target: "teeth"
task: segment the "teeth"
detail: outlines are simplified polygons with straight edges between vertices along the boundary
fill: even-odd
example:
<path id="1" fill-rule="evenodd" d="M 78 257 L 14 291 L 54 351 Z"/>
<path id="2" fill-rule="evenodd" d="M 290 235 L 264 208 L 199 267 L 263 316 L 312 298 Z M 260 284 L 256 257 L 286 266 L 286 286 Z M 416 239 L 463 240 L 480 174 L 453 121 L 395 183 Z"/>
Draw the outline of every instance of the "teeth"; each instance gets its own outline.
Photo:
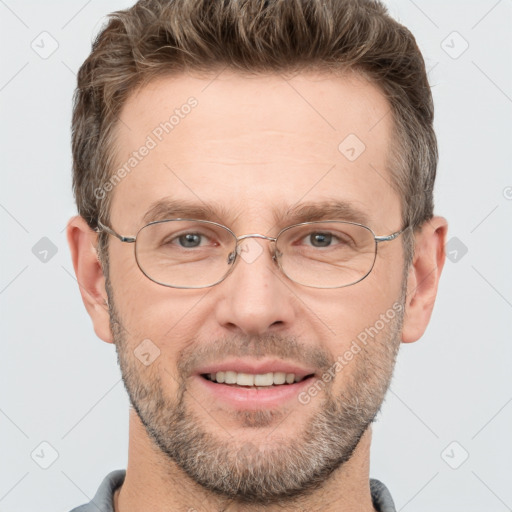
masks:
<path id="1" fill-rule="evenodd" d="M 237 376 L 236 381 L 237 385 L 244 386 L 254 386 L 254 378 L 255 376 L 251 374 L 242 373 L 238 373 Z"/>
<path id="2" fill-rule="evenodd" d="M 269 372 L 271 373 L 262 374 L 258 374 L 254 376 L 254 385 L 259 386 L 270 386 L 274 384 L 273 372 Z"/>
<path id="3" fill-rule="evenodd" d="M 235 384 L 241 386 L 250 386 L 260 388 L 271 387 L 269 386 L 276 385 L 291 384 L 295 382 L 300 382 L 303 378 L 296 377 L 294 373 L 276 372 L 275 373 L 271 372 L 263 374 L 257 374 L 239 373 L 232 371 L 218 371 L 220 372 L 208 374 L 209 377 L 213 382 L 229 384 Z"/>
<path id="4" fill-rule="evenodd" d="M 286 373 L 282 372 L 277 372 L 273 374 L 273 383 L 276 385 L 280 385 L 285 383 L 286 381 Z M 294 374 L 289 374 L 292 375 Z"/>
<path id="5" fill-rule="evenodd" d="M 232 371 L 226 371 L 225 374 L 225 381 L 223 381 L 227 384 L 236 384 L 237 380 L 237 373 Z"/>

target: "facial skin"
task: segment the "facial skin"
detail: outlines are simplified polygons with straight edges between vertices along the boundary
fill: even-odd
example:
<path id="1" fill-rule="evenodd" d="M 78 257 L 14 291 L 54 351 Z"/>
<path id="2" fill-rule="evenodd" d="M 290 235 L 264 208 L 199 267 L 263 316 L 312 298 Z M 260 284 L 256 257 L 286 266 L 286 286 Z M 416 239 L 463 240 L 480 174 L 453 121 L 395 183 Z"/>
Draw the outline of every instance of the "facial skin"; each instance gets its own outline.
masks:
<path id="1" fill-rule="evenodd" d="M 96 236 L 78 216 L 68 225 L 68 238 L 84 302 L 100 339 L 116 345 L 123 378 L 134 408 L 130 414 L 130 449 L 126 480 L 115 499 L 116 511 L 155 510 L 240 511 L 269 510 L 373 511 L 368 485 L 371 424 L 388 388 L 399 343 L 415 341 L 423 334 L 431 314 L 444 259 L 445 220 L 434 216 L 416 235 L 416 252 L 412 266 L 404 276 L 402 238 L 379 245 L 376 263 L 368 277 L 353 286 L 329 290 L 304 287 L 285 278 L 272 261 L 269 242 L 258 240 L 264 252 L 250 264 L 241 258 L 228 278 L 212 288 L 188 290 L 160 286 L 144 276 L 136 264 L 132 245 L 109 237 L 110 278 L 107 286 L 95 253 Z M 236 234 L 259 233 L 272 236 L 296 221 L 284 218 L 288 209 L 298 203 L 340 199 L 363 211 L 376 235 L 388 235 L 402 228 L 399 197 L 390 184 L 387 162 L 392 126 L 388 103 L 376 87 L 355 76 L 337 77 L 304 73 L 287 80 L 280 76 L 245 77 L 226 70 L 216 78 L 184 75 L 156 80 L 130 97 L 122 112 L 118 136 L 118 162 L 122 165 L 154 129 L 193 95 L 199 104 L 113 189 L 110 226 L 120 234 L 134 236 L 144 224 L 142 217 L 154 202 L 165 197 L 223 207 L 214 220 L 231 228 Z M 341 370 L 305 405 L 295 397 L 276 407 L 228 403 L 207 388 L 197 372 L 199 367 L 236 357 L 251 364 L 282 360 L 314 373 L 313 383 L 349 348 L 358 335 L 397 305 L 403 305 L 404 315 L 396 314 Z M 352 163 L 337 148 L 348 134 L 355 134 L 365 143 L 366 150 Z M 161 351 L 153 363 L 145 367 L 133 352 L 147 338 Z"/>

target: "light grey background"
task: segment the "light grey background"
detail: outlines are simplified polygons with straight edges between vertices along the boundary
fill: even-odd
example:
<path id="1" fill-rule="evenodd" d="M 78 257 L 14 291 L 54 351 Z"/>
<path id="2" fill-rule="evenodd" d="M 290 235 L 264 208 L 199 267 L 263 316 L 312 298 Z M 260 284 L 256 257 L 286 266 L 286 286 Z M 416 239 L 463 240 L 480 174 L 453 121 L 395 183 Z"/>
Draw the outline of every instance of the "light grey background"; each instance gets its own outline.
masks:
<path id="1" fill-rule="evenodd" d="M 448 259 L 430 326 L 421 341 L 402 347 L 392 386 L 374 429 L 371 474 L 388 485 L 400 511 L 500 512 L 512 509 L 512 389 L 510 371 L 512 348 L 512 272 L 511 268 L 512 162 L 512 0 L 451 1 L 395 0 L 388 2 L 392 14 L 413 31 L 424 54 L 436 103 L 436 126 L 441 151 L 436 192 L 436 211 L 450 221 Z M 97 339 L 80 298 L 65 237 L 65 224 L 75 211 L 71 190 L 70 122 L 75 73 L 89 52 L 91 42 L 107 12 L 130 6 L 131 2 L 117 0 L 59 1 L 0 0 L 1 67 L 0 82 L 2 186 L 0 192 L 0 224 L 2 236 L 0 287 L 1 324 L 0 393 L 0 512 L 65 512 L 91 498 L 105 475 L 113 469 L 127 467 L 128 403 L 117 366 L 114 347 Z M 59 456 L 46 470 L 39 466 L 52 463 L 53 449 Z M 44 237 L 48 237 L 57 252 L 52 251 Z"/>

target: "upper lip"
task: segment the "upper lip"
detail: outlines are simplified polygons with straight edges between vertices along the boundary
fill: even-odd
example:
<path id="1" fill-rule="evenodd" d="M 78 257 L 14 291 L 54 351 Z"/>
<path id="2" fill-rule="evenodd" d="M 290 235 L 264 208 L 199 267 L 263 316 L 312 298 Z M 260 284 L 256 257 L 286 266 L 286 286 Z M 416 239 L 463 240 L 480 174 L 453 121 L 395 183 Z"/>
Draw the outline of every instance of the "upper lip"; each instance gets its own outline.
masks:
<path id="1" fill-rule="evenodd" d="M 259 374 L 282 372 L 285 373 L 293 373 L 297 378 L 302 378 L 315 373 L 315 369 L 300 366 L 295 363 L 275 359 L 273 360 L 268 359 L 264 360 L 236 359 L 229 359 L 221 362 L 206 365 L 197 369 L 195 373 L 200 375 L 203 374 L 214 374 L 221 371 L 233 371 L 238 373 Z"/>

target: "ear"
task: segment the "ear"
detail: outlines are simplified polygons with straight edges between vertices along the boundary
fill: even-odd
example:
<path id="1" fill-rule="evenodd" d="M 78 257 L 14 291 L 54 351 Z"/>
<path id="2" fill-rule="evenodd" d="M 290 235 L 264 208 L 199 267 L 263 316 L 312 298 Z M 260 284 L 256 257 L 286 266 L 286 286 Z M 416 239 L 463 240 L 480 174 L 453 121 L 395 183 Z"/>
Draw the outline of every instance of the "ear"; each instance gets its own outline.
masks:
<path id="1" fill-rule="evenodd" d="M 67 238 L 71 253 L 73 265 L 83 302 L 92 320 L 96 335 L 105 342 L 114 343 L 110 327 L 110 319 L 103 271 L 98 256 L 96 248 L 98 234 L 90 228 L 84 218 L 80 216 L 75 216 L 67 224 Z"/>
<path id="2" fill-rule="evenodd" d="M 413 260 L 409 271 L 407 285 L 407 296 L 405 302 L 405 314 L 401 340 L 405 343 L 413 342 L 419 339 L 425 331 L 431 316 L 437 292 L 440 277 L 445 261 L 445 242 L 447 231 L 447 221 L 441 217 L 435 217 L 424 223 L 415 235 L 415 248 Z"/>

